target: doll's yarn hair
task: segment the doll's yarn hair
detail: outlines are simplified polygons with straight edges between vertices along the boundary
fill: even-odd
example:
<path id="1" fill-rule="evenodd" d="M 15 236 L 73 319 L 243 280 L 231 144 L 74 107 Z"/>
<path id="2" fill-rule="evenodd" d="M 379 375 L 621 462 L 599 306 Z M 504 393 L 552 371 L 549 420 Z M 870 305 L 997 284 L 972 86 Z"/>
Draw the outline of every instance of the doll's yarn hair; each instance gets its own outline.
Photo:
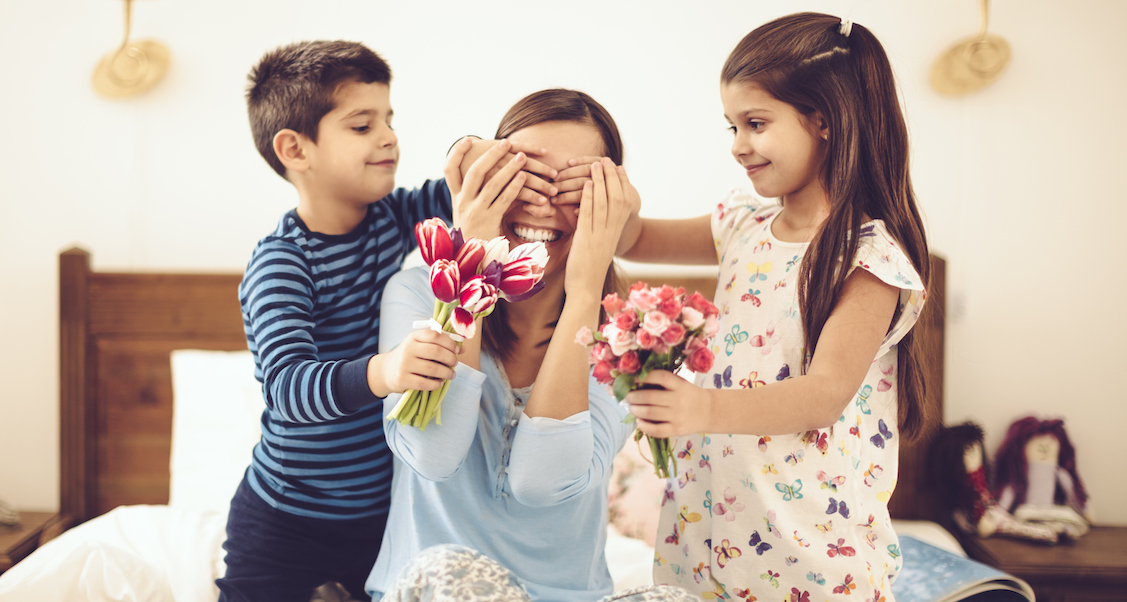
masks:
<path id="1" fill-rule="evenodd" d="M 1035 436 L 1049 434 L 1055 437 L 1060 445 L 1058 460 L 1058 466 L 1066 470 L 1072 480 L 1076 499 L 1081 508 L 1085 506 L 1088 496 L 1076 468 L 1075 451 L 1060 419 L 1041 420 L 1034 416 L 1028 416 L 1018 420 L 1011 424 L 996 454 L 996 465 L 997 473 L 994 485 L 994 493 L 997 498 L 1007 485 L 1013 488 L 1015 506 L 1025 502 L 1028 484 L 1027 475 L 1028 466 L 1025 451 L 1026 443 Z M 1058 504 L 1065 504 L 1068 496 L 1058 483 L 1054 492 L 1054 501 Z"/>
<path id="2" fill-rule="evenodd" d="M 978 494 L 969 483 L 964 458 L 966 449 L 977 442 L 983 450 L 983 468 L 986 472 L 986 479 L 989 484 L 989 469 L 983 444 L 983 428 L 970 421 L 964 423 L 940 429 L 932 440 L 929 449 L 928 459 L 931 478 L 927 479 L 937 496 L 949 511 L 971 508 L 980 499 Z"/>

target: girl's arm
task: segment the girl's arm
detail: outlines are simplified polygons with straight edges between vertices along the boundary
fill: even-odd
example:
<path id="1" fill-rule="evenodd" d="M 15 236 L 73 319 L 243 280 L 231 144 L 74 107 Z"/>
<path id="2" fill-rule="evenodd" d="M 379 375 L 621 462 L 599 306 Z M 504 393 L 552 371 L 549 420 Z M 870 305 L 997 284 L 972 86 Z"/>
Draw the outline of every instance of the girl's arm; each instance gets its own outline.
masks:
<path id="1" fill-rule="evenodd" d="M 696 432 L 771 435 L 800 432 L 828 427 L 835 423 L 860 386 L 889 329 L 898 302 L 899 290 L 865 270 L 857 269 L 848 277 L 840 300 L 823 328 L 809 369 L 805 375 L 751 389 L 702 389 L 668 372 L 653 372 L 644 381 L 662 386 L 667 390 L 641 390 L 630 393 L 626 398 L 642 432 L 654 437 L 672 437 Z"/>
<path id="2" fill-rule="evenodd" d="M 640 203 L 633 209 L 620 237 L 616 252 L 617 256 L 636 262 L 693 265 L 716 265 L 718 261 L 711 231 L 711 215 L 706 215 L 694 218 L 663 220 L 642 218 L 638 214 Z M 555 180 L 560 194 L 552 200 L 557 206 L 572 205 L 580 200 L 576 194 L 591 177 L 591 165 L 601 159 L 597 157 L 581 157 L 569 160 L 569 167 L 559 172 Z"/>

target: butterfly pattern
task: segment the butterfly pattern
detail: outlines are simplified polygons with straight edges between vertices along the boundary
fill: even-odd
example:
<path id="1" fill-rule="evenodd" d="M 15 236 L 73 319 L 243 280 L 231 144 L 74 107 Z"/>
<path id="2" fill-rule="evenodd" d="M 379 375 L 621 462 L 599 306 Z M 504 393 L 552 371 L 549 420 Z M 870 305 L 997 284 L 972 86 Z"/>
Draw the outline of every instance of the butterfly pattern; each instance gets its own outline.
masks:
<path id="1" fill-rule="evenodd" d="M 865 376 L 832 427 L 789 434 L 758 435 L 698 434 L 679 437 L 676 449 L 681 455 L 681 474 L 668 482 L 663 498 L 656 551 L 664 561 L 653 564 L 655 583 L 677 584 L 704 599 L 819 600 L 851 595 L 859 600 L 874 594 L 877 600 L 903 564 L 888 515 L 887 500 L 895 485 L 899 436 L 896 417 L 897 342 L 912 328 L 927 298 L 918 275 L 881 222 L 865 223 L 856 256 L 845 268 L 867 270 L 901 291 L 896 316 Z M 696 376 L 698 387 L 739 390 L 766 387 L 803 374 L 811 357 L 804 354 L 798 288 L 799 267 L 808 245 L 777 240 L 770 230 L 780 206 L 761 202 L 742 192 L 734 192 L 713 215 L 713 237 L 721 259 L 714 303 L 720 308 L 719 333 L 710 348 L 718 358 L 710 372 Z"/>

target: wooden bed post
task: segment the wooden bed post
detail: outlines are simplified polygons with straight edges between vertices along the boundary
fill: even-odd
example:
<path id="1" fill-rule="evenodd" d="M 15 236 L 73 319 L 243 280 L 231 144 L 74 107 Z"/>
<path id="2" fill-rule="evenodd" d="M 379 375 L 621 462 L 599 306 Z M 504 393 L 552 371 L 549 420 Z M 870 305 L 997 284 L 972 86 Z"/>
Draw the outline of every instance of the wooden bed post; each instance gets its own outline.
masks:
<path id="1" fill-rule="evenodd" d="M 72 248 L 59 255 L 60 361 L 60 511 L 62 521 L 72 524 L 83 522 L 89 517 L 92 500 L 89 472 L 95 465 L 95 453 L 93 432 L 94 418 L 85 398 L 87 391 L 88 293 L 90 274 L 90 254 L 81 248 Z"/>

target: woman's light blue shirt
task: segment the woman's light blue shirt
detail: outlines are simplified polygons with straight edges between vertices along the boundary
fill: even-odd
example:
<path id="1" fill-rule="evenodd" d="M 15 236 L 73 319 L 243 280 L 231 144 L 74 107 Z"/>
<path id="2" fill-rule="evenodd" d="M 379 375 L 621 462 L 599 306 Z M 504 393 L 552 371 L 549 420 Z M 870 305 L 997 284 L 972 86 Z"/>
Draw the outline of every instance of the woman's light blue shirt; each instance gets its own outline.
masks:
<path id="1" fill-rule="evenodd" d="M 442 425 L 432 424 L 424 431 L 386 419 L 401 396 L 392 395 L 385 398 L 385 436 L 395 458 L 391 508 L 379 556 L 365 586 L 377 601 L 401 572 L 425 547 L 451 543 L 472 547 L 500 562 L 524 582 L 535 600 L 569 602 L 598 599 L 613 592 L 604 552 L 607 522 L 607 491 L 614 457 L 634 429 L 622 421 L 627 412 L 605 387 L 589 379 L 589 410 L 562 420 L 527 417 L 523 411 L 528 395 L 513 391 L 498 360 L 482 353 L 481 372 L 460 364 L 442 405 Z M 426 269 L 416 267 L 393 276 L 385 289 L 381 318 L 380 353 L 390 351 L 413 330 L 412 322 L 430 318 L 435 304 Z"/>

